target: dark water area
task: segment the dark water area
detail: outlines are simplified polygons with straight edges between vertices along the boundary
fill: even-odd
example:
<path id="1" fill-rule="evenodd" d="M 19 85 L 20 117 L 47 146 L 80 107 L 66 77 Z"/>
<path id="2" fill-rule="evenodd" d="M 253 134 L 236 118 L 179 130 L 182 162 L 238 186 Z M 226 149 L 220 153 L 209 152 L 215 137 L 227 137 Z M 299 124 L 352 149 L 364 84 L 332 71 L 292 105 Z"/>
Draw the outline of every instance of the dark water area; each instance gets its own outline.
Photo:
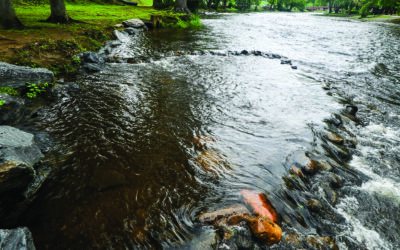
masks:
<path id="1" fill-rule="evenodd" d="M 44 162 L 56 166 L 19 222 L 31 229 L 37 249 L 137 249 L 166 248 L 209 249 L 213 230 L 200 224 L 197 218 L 199 214 L 241 202 L 240 190 L 247 189 L 263 192 L 268 196 L 288 225 L 305 234 L 320 234 L 334 238 L 340 249 L 398 249 L 400 240 L 400 167 L 399 76 L 400 26 L 388 23 L 377 23 L 307 14 L 273 13 L 242 14 L 210 16 L 203 19 L 204 27 L 196 30 L 156 30 L 125 41 L 112 55 L 123 57 L 150 56 L 159 60 L 139 64 L 111 63 L 102 72 L 78 76 L 73 86 L 57 92 L 54 103 L 41 113 L 38 126 L 61 142 L 57 152 L 49 154 Z M 363 183 L 347 183 L 340 189 L 338 202 L 331 208 L 342 218 L 340 222 L 319 220 L 303 210 L 301 195 L 289 189 L 282 178 L 286 175 L 296 155 L 323 150 L 317 135 L 328 127 L 326 120 L 350 103 L 358 105 L 357 121 L 346 125 L 346 129 L 357 141 L 353 156 L 345 168 L 363 175 Z M 253 56 L 230 56 L 221 52 L 245 50 L 274 53 L 291 59 L 297 70 L 275 59 Z M 220 56 L 215 54 L 174 56 L 179 51 L 201 51 L 205 50 L 220 51 Z M 321 189 L 315 188 L 316 196 Z"/>

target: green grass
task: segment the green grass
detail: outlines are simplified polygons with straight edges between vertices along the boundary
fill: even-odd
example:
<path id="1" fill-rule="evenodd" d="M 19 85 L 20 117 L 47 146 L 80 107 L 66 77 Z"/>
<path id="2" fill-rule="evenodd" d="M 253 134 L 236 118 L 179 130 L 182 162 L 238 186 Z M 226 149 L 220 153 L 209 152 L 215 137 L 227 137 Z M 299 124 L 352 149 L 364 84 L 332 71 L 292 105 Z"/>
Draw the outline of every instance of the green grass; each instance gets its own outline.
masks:
<path id="1" fill-rule="evenodd" d="M 119 23 L 125 20 L 133 18 L 141 18 L 150 19 L 150 15 L 162 12 L 157 11 L 150 7 L 146 6 L 137 7 L 131 6 L 105 5 L 93 4 L 68 4 L 67 2 L 66 7 L 67 11 L 70 17 L 76 20 L 99 25 L 109 25 Z M 42 27 L 58 27 L 61 25 L 40 22 L 41 20 L 45 20 L 50 14 L 50 5 L 32 6 L 27 6 L 15 5 L 15 10 L 17 15 L 24 24 L 30 26 L 34 25 Z M 145 0 L 148 2 L 153 2 L 151 1 Z"/>

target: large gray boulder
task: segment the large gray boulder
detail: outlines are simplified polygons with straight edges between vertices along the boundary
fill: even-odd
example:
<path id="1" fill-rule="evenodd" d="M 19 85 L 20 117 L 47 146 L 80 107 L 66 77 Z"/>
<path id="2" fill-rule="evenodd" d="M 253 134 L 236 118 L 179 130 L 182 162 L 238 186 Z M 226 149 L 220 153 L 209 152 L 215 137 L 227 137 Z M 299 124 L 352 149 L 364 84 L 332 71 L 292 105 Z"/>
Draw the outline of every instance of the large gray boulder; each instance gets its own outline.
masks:
<path id="1" fill-rule="evenodd" d="M 135 18 L 137 19 L 132 19 L 124 21 L 123 22 L 124 27 L 130 27 L 140 29 L 140 28 L 144 28 L 146 27 L 144 22 L 142 20 Z"/>
<path id="2" fill-rule="evenodd" d="M 35 170 L 33 166 L 40 161 L 43 156 L 38 146 L 37 146 L 33 135 L 9 126 L 0 126 L 0 195 L 7 192 L 21 190 L 27 187 L 28 185 L 33 179 L 35 175 Z"/>
<path id="3" fill-rule="evenodd" d="M 26 82 L 35 83 L 43 83 L 47 82 L 50 83 L 54 81 L 54 74 L 50 70 L 42 68 L 35 69 L 29 67 L 17 66 L 2 62 L 0 62 L 0 87 L 12 87 L 10 88 L 18 89 L 26 86 Z"/>
<path id="4" fill-rule="evenodd" d="M 20 227 L 22 228 L 10 229 L 11 230 L 4 229 L 0 229 L 0 249 L 11 250 L 35 250 L 35 245 L 34 247 L 33 239 L 31 233 L 28 228 L 24 227 Z"/>

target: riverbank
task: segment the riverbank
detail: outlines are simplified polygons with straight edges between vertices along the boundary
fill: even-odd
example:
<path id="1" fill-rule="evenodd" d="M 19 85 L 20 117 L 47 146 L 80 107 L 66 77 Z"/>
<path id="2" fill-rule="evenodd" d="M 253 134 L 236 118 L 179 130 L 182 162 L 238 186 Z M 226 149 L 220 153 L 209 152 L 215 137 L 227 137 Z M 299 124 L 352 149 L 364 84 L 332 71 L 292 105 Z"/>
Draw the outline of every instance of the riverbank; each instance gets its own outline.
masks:
<path id="1" fill-rule="evenodd" d="M 106 41 L 114 39 L 113 31 L 123 28 L 114 25 L 122 23 L 125 20 L 136 18 L 144 20 L 150 20 L 151 15 L 160 15 L 166 17 L 170 21 L 178 21 L 179 14 L 166 11 L 161 11 L 153 9 L 148 2 L 144 2 L 138 6 L 119 5 L 79 4 L 66 4 L 67 11 L 70 17 L 80 22 L 64 25 L 43 22 L 50 14 L 50 5 L 44 5 L 37 6 L 17 5 L 15 7 L 16 13 L 19 18 L 26 28 L 22 30 L 0 30 L 0 61 L 23 66 L 27 66 L 35 68 L 46 68 L 52 71 L 57 75 L 74 73 L 77 69 L 80 63 L 74 59 L 74 55 L 87 51 L 97 51 L 103 46 Z"/>

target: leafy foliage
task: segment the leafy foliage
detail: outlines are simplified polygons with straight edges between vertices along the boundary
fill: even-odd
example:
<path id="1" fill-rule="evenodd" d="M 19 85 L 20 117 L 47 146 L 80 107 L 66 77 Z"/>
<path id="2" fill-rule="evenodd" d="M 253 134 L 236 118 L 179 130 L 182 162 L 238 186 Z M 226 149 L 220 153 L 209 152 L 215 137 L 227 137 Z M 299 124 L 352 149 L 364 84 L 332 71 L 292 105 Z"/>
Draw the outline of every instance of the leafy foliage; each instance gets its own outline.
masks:
<path id="1" fill-rule="evenodd" d="M 46 90 L 50 85 L 49 83 L 37 84 L 27 82 L 27 86 L 29 90 L 26 94 L 28 98 L 35 98 L 41 93 L 46 91 Z"/>
<path id="2" fill-rule="evenodd" d="M 17 96 L 19 95 L 18 91 L 15 90 L 11 88 L 7 87 L 0 87 L 0 93 L 4 93 L 10 95 Z"/>

